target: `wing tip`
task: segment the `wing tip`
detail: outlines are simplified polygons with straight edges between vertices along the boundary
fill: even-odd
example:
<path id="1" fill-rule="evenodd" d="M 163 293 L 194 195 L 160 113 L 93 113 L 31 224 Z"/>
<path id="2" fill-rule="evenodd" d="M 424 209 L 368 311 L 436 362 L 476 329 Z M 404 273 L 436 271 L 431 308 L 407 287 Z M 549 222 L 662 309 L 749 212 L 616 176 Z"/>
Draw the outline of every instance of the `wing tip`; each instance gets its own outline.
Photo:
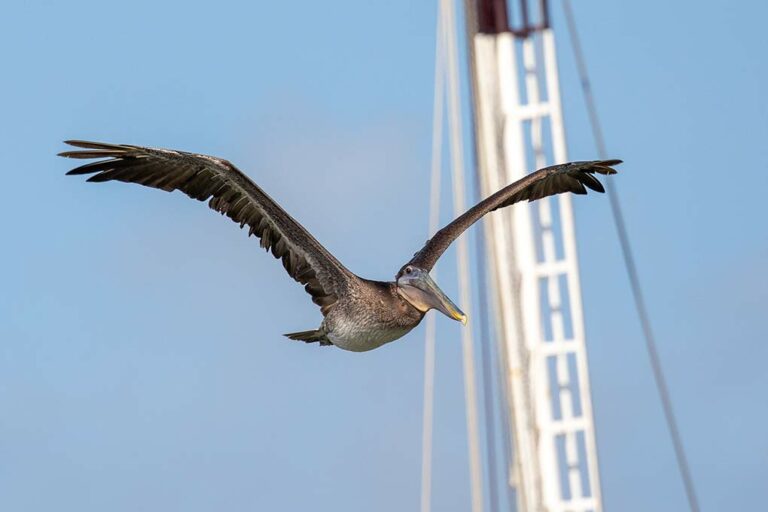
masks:
<path id="1" fill-rule="evenodd" d="M 588 173 L 584 173 L 579 181 L 585 186 L 591 190 L 598 193 L 605 193 L 605 189 L 603 185 L 600 180 Z"/>
<path id="2" fill-rule="evenodd" d="M 58 152 L 57 156 L 67 158 L 84 158 L 81 155 L 82 151 L 64 151 L 59 153 Z"/>
<path id="3" fill-rule="evenodd" d="M 622 163 L 621 159 L 610 159 L 606 160 L 597 160 L 588 162 L 571 175 L 578 181 L 582 188 L 586 187 L 591 190 L 598 193 L 605 193 L 606 189 L 599 179 L 597 179 L 593 174 L 607 175 L 614 175 L 618 173 L 613 167 Z M 582 192 L 571 188 L 571 192 L 577 194 L 585 194 L 586 190 Z"/>
<path id="4" fill-rule="evenodd" d="M 122 156 L 130 148 L 123 145 L 113 144 L 75 139 L 66 139 L 63 143 L 79 149 L 60 152 L 57 156 L 66 158 L 87 159 L 101 158 Z"/>
<path id="5" fill-rule="evenodd" d="M 94 149 L 125 149 L 124 145 L 103 142 L 91 141 L 80 139 L 67 139 L 62 142 L 66 144 L 72 146 L 81 148 Z"/>
<path id="6" fill-rule="evenodd" d="M 623 163 L 623 161 L 619 159 L 611 159 L 607 160 L 597 161 L 593 164 L 596 172 L 606 175 L 613 175 L 618 173 L 613 167 Z"/>

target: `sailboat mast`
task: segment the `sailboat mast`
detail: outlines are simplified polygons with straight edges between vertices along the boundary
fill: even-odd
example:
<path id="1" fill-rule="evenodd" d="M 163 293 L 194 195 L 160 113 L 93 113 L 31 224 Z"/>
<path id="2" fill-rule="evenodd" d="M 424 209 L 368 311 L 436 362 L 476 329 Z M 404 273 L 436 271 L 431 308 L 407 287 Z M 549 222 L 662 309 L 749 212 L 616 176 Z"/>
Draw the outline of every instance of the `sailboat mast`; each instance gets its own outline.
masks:
<path id="1" fill-rule="evenodd" d="M 519 512 L 598 512 L 602 510 L 588 370 L 579 274 L 570 194 L 565 194 L 498 212 L 485 221 L 487 263 L 492 284 L 489 298 L 499 315 L 495 326 L 503 362 L 507 411 L 513 444 L 509 481 L 516 491 Z M 550 27 L 549 6 L 547 0 L 466 0 L 473 92 L 476 149 L 481 193 L 486 196 L 538 168 L 567 161 L 554 36 Z"/>

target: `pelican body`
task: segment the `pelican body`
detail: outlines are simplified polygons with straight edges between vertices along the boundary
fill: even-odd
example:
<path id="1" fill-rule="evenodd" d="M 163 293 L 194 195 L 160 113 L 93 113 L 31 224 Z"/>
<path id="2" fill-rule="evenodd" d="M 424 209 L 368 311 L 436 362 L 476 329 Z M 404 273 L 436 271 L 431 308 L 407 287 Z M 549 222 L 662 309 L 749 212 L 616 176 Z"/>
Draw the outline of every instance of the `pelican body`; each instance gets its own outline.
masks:
<path id="1" fill-rule="evenodd" d="M 429 310 L 434 309 L 465 325 L 467 317 L 440 289 L 429 274 L 438 259 L 455 239 L 485 214 L 524 200 L 531 201 L 563 192 L 586 194 L 586 188 L 603 193 L 603 187 L 593 174 L 616 174 L 612 166 L 619 164 L 620 160 L 575 162 L 547 167 L 530 174 L 485 199 L 436 233 L 396 274 L 394 281 L 384 282 L 364 279 L 349 271 L 305 229 L 249 178 L 228 161 L 210 156 L 173 150 L 127 145 L 72 140 L 65 143 L 80 149 L 59 153 L 63 157 L 98 160 L 68 171 L 69 175 L 90 174 L 88 182 L 120 181 L 139 184 L 166 191 L 179 190 L 190 197 L 208 203 L 211 208 L 227 216 L 259 238 L 261 246 L 281 260 L 288 275 L 301 284 L 320 308 L 324 318 L 318 329 L 285 334 L 288 338 L 321 345 L 333 345 L 346 350 L 359 352 L 371 350 L 402 337 L 418 325 Z"/>
<path id="2" fill-rule="evenodd" d="M 443 311 L 447 316 L 466 323 L 466 316 L 437 286 L 427 273 L 407 264 L 398 274 L 395 282 L 384 282 L 359 279 L 348 291 L 349 295 L 328 312 L 319 330 L 288 334 L 288 338 L 306 341 L 318 341 L 322 344 L 331 344 L 350 351 L 367 351 L 402 337 L 418 325 L 428 310 L 434 308 Z"/>
<path id="3" fill-rule="evenodd" d="M 425 313 L 416 308 L 398 293 L 396 283 L 361 280 L 349 298 L 332 309 L 324 319 L 317 331 L 289 334 L 288 338 L 309 341 L 315 336 L 322 336 L 319 340 L 321 344 L 331 344 L 349 351 L 365 351 L 377 348 L 384 344 L 395 340 L 405 335 L 420 323 Z"/>

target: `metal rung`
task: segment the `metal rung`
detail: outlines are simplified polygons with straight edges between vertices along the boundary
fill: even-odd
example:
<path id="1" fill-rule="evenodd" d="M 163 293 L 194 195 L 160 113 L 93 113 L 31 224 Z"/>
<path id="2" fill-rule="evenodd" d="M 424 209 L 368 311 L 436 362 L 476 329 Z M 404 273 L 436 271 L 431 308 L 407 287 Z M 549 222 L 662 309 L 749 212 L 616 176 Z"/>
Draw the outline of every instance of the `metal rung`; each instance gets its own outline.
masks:
<path id="1" fill-rule="evenodd" d="M 566 260 L 562 260 L 554 262 L 539 263 L 534 266 L 534 271 L 538 277 L 551 276 L 558 276 L 566 273 L 572 270 L 572 263 Z"/>
<path id="2" fill-rule="evenodd" d="M 574 417 L 566 420 L 554 421 L 549 424 L 540 428 L 541 432 L 551 435 L 569 434 L 578 431 L 583 431 L 590 425 L 583 417 Z"/>
<path id="3" fill-rule="evenodd" d="M 566 504 L 562 511 L 563 512 L 587 512 L 595 509 L 597 506 L 596 500 L 593 498 L 580 498 L 572 500 L 562 500 Z"/>
<path id="4" fill-rule="evenodd" d="M 548 102 L 542 102 L 540 103 L 531 103 L 523 105 L 519 105 L 513 110 L 504 113 L 509 117 L 507 118 L 518 121 L 524 121 L 539 118 L 547 117 L 551 115 L 551 109 Z"/>
<path id="5" fill-rule="evenodd" d="M 581 340 L 573 339 L 566 340 L 555 340 L 537 345 L 531 352 L 533 357 L 545 357 L 575 353 L 577 347 Z"/>

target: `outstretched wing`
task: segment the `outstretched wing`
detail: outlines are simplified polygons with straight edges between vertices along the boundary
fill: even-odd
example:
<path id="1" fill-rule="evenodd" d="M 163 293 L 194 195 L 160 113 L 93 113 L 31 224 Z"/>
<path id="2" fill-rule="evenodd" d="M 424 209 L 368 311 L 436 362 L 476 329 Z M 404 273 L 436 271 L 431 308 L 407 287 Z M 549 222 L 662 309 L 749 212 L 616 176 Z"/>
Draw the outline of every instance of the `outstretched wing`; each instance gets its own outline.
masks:
<path id="1" fill-rule="evenodd" d="M 167 191 L 180 190 L 189 197 L 202 201 L 210 199 L 209 206 L 240 224 L 241 228 L 248 224 L 249 234 L 259 236 L 261 246 L 280 259 L 289 275 L 302 284 L 325 315 L 357 277 L 347 269 L 304 228 L 288 214 L 258 186 L 228 161 L 203 155 L 172 150 L 71 140 L 65 143 L 82 149 L 60 153 L 60 156 L 81 159 L 102 159 L 70 170 L 67 175 L 91 174 L 87 181 L 91 182 L 120 181 L 139 184 Z"/>
<path id="2" fill-rule="evenodd" d="M 587 194 L 587 188 L 601 193 L 605 191 L 601 183 L 594 177 L 595 173 L 609 175 L 617 173 L 612 167 L 619 164 L 622 160 L 594 161 L 574 162 L 547 167 L 532 173 L 495 193 L 479 203 L 436 233 L 411 260 L 410 264 L 429 271 L 452 242 L 468 228 L 486 214 L 500 208 L 506 207 L 524 200 L 530 201 L 565 192 L 572 192 L 576 194 Z"/>

